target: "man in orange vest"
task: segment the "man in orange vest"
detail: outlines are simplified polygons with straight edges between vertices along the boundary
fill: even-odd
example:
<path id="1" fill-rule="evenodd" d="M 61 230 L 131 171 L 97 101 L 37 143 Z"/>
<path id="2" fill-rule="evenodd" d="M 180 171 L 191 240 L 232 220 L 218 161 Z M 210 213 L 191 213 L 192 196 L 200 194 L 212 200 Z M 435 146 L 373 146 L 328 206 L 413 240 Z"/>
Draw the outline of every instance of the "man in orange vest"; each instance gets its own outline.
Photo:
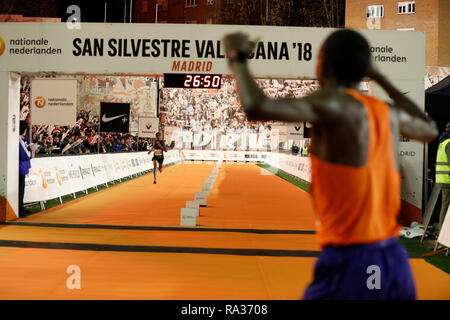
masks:
<path id="1" fill-rule="evenodd" d="M 393 86 L 391 82 L 372 67 L 369 44 L 359 33 L 351 30 L 340 30 L 331 34 L 324 43 L 319 53 L 316 71 L 321 89 L 301 99 L 286 99 L 274 100 L 267 97 L 254 81 L 246 65 L 246 60 L 254 46 L 243 33 L 226 35 L 224 42 L 231 69 L 236 77 L 242 105 L 250 120 L 264 121 L 271 120 L 289 122 L 307 121 L 313 123 L 311 144 L 312 182 L 311 191 L 317 218 L 317 235 L 322 251 L 315 267 L 314 278 L 304 294 L 303 299 L 416 299 L 414 283 L 406 252 L 398 241 L 400 226 L 396 223 L 400 205 L 400 178 L 398 162 L 398 148 L 399 134 L 425 142 L 433 140 L 438 133 L 435 123 L 422 112 L 417 105 Z M 363 95 L 357 91 L 360 81 L 367 76 L 377 82 L 389 95 L 393 101 L 392 106 L 373 97 Z"/>

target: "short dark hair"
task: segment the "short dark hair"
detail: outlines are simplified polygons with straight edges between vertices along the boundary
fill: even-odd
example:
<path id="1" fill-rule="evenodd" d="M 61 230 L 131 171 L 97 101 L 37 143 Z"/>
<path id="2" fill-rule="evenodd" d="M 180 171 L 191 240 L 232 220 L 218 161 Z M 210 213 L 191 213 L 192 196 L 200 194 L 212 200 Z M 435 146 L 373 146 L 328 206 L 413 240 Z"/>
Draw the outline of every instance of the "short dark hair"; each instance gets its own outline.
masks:
<path id="1" fill-rule="evenodd" d="M 333 73 L 337 81 L 344 84 L 353 84 L 362 80 L 369 70 L 370 64 L 370 47 L 366 39 L 361 35 L 355 31 L 346 29 L 333 32 L 325 41 L 323 47 L 323 63 L 325 69 L 329 68 Z"/>

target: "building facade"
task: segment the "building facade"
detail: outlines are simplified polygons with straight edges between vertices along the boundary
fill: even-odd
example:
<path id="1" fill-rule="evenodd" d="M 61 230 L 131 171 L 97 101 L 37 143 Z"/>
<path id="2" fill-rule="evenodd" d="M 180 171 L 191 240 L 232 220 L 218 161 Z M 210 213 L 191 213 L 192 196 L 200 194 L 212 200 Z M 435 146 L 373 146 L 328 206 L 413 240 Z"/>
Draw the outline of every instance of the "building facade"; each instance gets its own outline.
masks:
<path id="1" fill-rule="evenodd" d="M 135 23 L 184 23 L 207 24 L 211 24 L 218 23 L 218 10 L 219 0 L 136 0 L 135 7 Z"/>
<path id="2" fill-rule="evenodd" d="M 450 0 L 420 0 L 410 1 L 388 0 L 346 0 L 346 5 L 345 24 L 346 28 L 363 29 L 375 29 L 409 31 L 423 31 L 426 35 L 426 66 L 450 66 Z"/>
<path id="3" fill-rule="evenodd" d="M 34 22 L 39 23 L 48 22 L 52 22 L 56 23 L 61 22 L 61 18 L 47 17 L 24 17 L 23 15 L 17 14 L 0 14 L 0 22 Z"/>

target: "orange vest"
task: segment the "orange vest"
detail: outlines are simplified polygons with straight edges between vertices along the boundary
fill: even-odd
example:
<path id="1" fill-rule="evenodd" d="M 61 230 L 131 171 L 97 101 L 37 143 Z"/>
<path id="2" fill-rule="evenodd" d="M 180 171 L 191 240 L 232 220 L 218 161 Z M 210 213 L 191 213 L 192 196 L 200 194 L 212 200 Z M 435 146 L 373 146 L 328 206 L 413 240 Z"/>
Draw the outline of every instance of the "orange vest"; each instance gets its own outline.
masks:
<path id="1" fill-rule="evenodd" d="M 350 89 L 346 92 L 362 103 L 366 111 L 369 130 L 368 156 L 366 164 L 360 167 L 333 164 L 311 156 L 312 168 L 312 180 L 311 191 L 318 220 L 318 239 L 321 247 L 328 245 L 337 246 L 372 243 L 398 236 L 400 227 L 397 223 L 397 217 L 400 207 L 400 174 L 396 168 L 394 158 L 389 105 L 375 98 L 362 95 L 355 91 Z"/>

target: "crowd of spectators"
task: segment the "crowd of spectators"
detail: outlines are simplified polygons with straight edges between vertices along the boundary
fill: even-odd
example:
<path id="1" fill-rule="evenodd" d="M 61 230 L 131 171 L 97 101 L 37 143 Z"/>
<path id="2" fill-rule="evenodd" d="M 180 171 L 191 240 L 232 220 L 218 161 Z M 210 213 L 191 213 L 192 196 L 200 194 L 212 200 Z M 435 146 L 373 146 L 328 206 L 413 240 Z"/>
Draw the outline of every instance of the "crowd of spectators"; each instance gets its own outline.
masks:
<path id="1" fill-rule="evenodd" d="M 77 123 L 73 126 L 32 126 L 32 142 L 37 144 L 36 154 L 67 154 L 90 153 L 98 153 L 146 150 L 148 145 L 144 143 L 146 139 L 139 139 L 131 134 L 111 133 L 98 132 L 99 121 L 97 115 L 91 115 L 89 111 L 80 110 L 77 116 Z"/>
<path id="2" fill-rule="evenodd" d="M 21 78 L 20 99 L 20 120 L 29 123 L 30 100 L 30 88 L 31 84 L 28 77 L 23 77 Z"/>
<path id="3" fill-rule="evenodd" d="M 224 133 L 259 132 L 263 129 L 270 130 L 271 124 L 276 124 L 273 122 L 264 122 L 266 123 L 248 121 L 240 105 L 235 87 L 235 81 L 232 79 L 222 79 L 222 84 L 221 89 L 215 90 L 206 90 L 164 89 L 162 95 L 161 112 L 163 116 L 163 124 L 167 126 L 175 126 L 184 130 L 190 130 L 195 132 L 208 131 L 219 131 Z M 275 99 L 282 98 L 299 98 L 317 89 L 319 84 L 315 81 L 287 80 L 257 80 L 259 85 L 267 95 Z"/>

